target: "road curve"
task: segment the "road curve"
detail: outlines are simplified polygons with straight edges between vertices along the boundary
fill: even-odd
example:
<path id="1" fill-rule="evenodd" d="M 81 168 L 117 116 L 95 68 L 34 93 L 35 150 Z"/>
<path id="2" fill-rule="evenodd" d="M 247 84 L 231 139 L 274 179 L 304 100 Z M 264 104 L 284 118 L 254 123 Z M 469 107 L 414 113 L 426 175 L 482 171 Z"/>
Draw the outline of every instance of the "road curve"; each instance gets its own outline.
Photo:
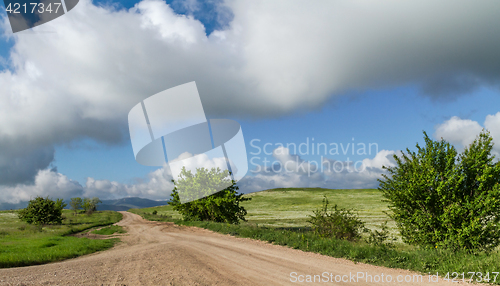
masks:
<path id="1" fill-rule="evenodd" d="M 301 251 L 254 240 L 223 235 L 199 228 L 179 226 L 172 223 L 151 222 L 143 219 L 138 215 L 127 212 L 121 212 L 124 219 L 117 224 L 127 228 L 127 234 L 121 238 L 123 242 L 108 250 L 60 262 L 43 265 L 5 269 L 0 269 L 0 285 L 232 285 L 401 285 L 455 285 L 459 284 L 444 281 L 430 282 L 427 276 L 422 276 L 422 281 L 400 282 L 396 280 L 414 280 L 415 273 L 409 271 L 373 266 Z M 316 283 L 308 283 L 306 275 L 321 275 L 322 282 L 316 277 Z M 369 280 L 365 275 L 371 275 L 373 279 L 379 279 L 378 283 Z M 364 278 L 355 278 L 358 273 L 363 273 Z M 391 277 L 392 283 L 386 281 Z"/>

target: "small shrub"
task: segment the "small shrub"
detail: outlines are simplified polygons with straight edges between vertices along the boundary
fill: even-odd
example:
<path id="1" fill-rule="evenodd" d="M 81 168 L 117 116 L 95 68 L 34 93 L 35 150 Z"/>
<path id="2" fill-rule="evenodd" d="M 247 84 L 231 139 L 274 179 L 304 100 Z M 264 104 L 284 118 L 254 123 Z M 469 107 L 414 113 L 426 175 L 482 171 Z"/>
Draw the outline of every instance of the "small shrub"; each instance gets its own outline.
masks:
<path id="1" fill-rule="evenodd" d="M 355 240 L 361 237 L 361 233 L 365 228 L 364 224 L 352 210 L 344 209 L 338 209 L 336 204 L 329 212 L 328 209 L 328 200 L 325 195 L 323 202 L 323 207 L 315 211 L 308 221 L 312 226 L 313 231 L 318 235 L 322 237 L 334 237 L 338 239 Z"/>
<path id="2" fill-rule="evenodd" d="M 367 239 L 367 243 L 379 246 L 393 246 L 393 242 L 397 239 L 390 235 L 388 226 L 387 225 L 388 221 L 386 221 L 381 225 L 381 229 L 380 231 L 376 230 L 371 230 L 369 231 L 369 235 Z"/>
<path id="3" fill-rule="evenodd" d="M 157 215 L 158 211 L 157 213 L 157 210 L 154 210 L 152 213 L 152 215 Z"/>

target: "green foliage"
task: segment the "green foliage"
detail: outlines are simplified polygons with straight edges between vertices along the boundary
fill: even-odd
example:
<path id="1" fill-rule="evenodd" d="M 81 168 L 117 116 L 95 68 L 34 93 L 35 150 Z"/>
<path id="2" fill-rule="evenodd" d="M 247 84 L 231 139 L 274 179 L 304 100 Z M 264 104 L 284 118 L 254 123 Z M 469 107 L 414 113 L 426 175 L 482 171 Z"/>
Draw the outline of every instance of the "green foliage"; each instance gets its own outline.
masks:
<path id="1" fill-rule="evenodd" d="M 76 215 L 77 211 L 81 209 L 83 204 L 83 202 L 82 198 L 78 197 L 74 198 L 71 198 L 71 200 L 69 204 L 72 210 L 74 210 L 74 211 Z"/>
<path id="2" fill-rule="evenodd" d="M 325 195 L 323 199 L 323 204 L 322 208 L 316 210 L 310 218 L 308 222 L 312 224 L 312 228 L 315 233 L 321 237 L 332 237 L 338 239 L 355 240 L 361 237 L 361 232 L 365 230 L 364 224 L 352 210 L 344 209 L 338 209 L 336 204 L 329 212 L 328 209 L 328 200 Z"/>
<path id="3" fill-rule="evenodd" d="M 95 197 L 91 198 L 84 198 L 82 203 L 82 207 L 85 213 L 90 214 L 97 210 L 97 205 L 100 203 L 102 203 L 99 198 Z"/>
<path id="4" fill-rule="evenodd" d="M 454 147 L 444 140 L 438 141 L 432 141 L 424 131 L 425 147 L 420 147 L 417 143 L 418 152 L 413 152 L 407 149 L 407 154 L 403 153 L 401 157 L 394 156 L 397 165 L 393 167 L 384 167 L 388 172 L 380 182 L 379 188 L 390 204 L 391 216 L 395 221 L 405 242 L 426 247 L 473 250 L 491 250 L 500 244 L 500 164 L 492 162 L 495 157 L 491 155 L 492 145 L 492 139 L 488 132 L 483 131 L 460 155 Z"/>
<path id="5" fill-rule="evenodd" d="M 183 168 L 179 177 L 172 192 L 170 205 L 183 216 L 183 219 L 189 221 L 202 221 L 206 220 L 218 222 L 223 222 L 237 224 L 240 220 L 245 221 L 245 216 L 247 212 L 244 207 L 240 206 L 240 202 L 246 201 L 251 199 L 241 197 L 244 194 L 237 194 L 238 187 L 234 185 L 237 183 L 229 178 L 230 173 L 226 170 L 222 171 L 218 168 L 213 168 L 210 170 L 203 168 L 198 168 L 195 175 Z M 202 197 L 202 198 L 182 204 L 179 195 L 179 189 L 183 190 L 187 198 L 193 198 Z M 213 193 L 222 186 L 227 186 L 229 182 L 228 187 L 218 192 Z"/>
<path id="6" fill-rule="evenodd" d="M 157 215 L 158 211 L 157 213 L 157 210 L 154 210 L 152 213 L 152 215 Z"/>
<path id="7" fill-rule="evenodd" d="M 61 224 L 62 220 L 62 210 L 66 205 L 61 198 L 54 201 L 48 198 L 37 197 L 34 199 L 30 200 L 28 206 L 24 209 L 20 210 L 18 214 L 19 219 L 23 220 L 29 224 L 41 225 L 54 224 Z"/>
<path id="8" fill-rule="evenodd" d="M 366 241 L 370 244 L 380 246 L 387 246 L 392 247 L 394 246 L 393 242 L 397 239 L 390 235 L 390 232 L 387 223 L 389 222 L 385 221 L 381 226 L 381 230 L 369 230 L 369 235 Z"/>

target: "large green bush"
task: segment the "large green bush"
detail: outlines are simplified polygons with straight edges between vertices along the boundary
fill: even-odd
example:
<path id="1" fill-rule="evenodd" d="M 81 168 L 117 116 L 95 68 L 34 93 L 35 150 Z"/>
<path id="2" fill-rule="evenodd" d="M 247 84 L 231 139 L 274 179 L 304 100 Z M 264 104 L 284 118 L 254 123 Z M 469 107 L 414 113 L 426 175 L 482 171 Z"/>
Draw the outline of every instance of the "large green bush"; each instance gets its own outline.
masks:
<path id="1" fill-rule="evenodd" d="M 183 168 L 177 181 L 174 181 L 175 187 L 171 194 L 172 199 L 169 203 L 177 211 L 182 215 L 184 220 L 193 221 L 206 221 L 223 222 L 237 224 L 241 220 L 245 221 L 244 217 L 247 213 L 243 206 L 240 206 L 240 202 L 250 200 L 250 198 L 243 198 L 241 194 L 237 194 L 238 187 L 234 184 L 237 183 L 229 177 L 230 173 L 226 170 L 222 171 L 218 168 L 213 168 L 210 170 L 203 168 L 198 168 L 195 174 Z M 181 203 L 179 195 L 179 189 L 181 189 L 186 197 L 193 195 L 193 199 L 201 194 L 212 194 L 186 203 Z M 218 192 L 214 192 L 222 184 L 228 187 Z"/>
<path id="2" fill-rule="evenodd" d="M 321 237 L 333 237 L 338 239 L 355 240 L 361 237 L 361 233 L 365 230 L 364 224 L 352 210 L 346 209 L 338 209 L 336 204 L 329 212 L 328 207 L 329 203 L 326 197 L 323 200 L 322 208 L 316 210 L 308 221 L 312 226 L 313 231 Z"/>
<path id="3" fill-rule="evenodd" d="M 40 225 L 55 224 L 61 224 L 62 220 L 62 210 L 66 205 L 61 198 L 54 201 L 48 198 L 37 197 L 34 199 L 30 200 L 28 206 L 24 209 L 20 210 L 18 213 L 19 218 L 24 221 L 30 224 Z"/>
<path id="4" fill-rule="evenodd" d="M 436 141 L 431 140 L 424 131 L 425 147 L 420 147 L 417 143 L 418 152 L 413 152 L 408 149 L 401 157 L 395 156 L 396 166 L 392 167 L 387 167 L 388 175 L 383 175 L 384 179 L 380 181 L 379 189 L 390 204 L 391 216 L 396 222 L 404 241 L 408 243 L 427 247 L 474 250 L 491 250 L 500 244 L 500 164 L 494 162 L 494 158 L 491 154 L 493 144 L 491 136 L 488 132 L 483 131 L 471 145 L 467 146 L 463 152 L 459 154 L 453 146 L 444 140 Z"/>

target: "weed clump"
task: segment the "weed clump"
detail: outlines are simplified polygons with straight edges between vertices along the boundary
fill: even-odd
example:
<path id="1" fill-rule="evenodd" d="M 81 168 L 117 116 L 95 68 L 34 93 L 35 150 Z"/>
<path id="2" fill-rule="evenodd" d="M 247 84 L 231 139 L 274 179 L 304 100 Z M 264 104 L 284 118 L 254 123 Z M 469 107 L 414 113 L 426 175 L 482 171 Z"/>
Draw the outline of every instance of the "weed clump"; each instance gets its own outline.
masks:
<path id="1" fill-rule="evenodd" d="M 356 213 L 349 209 L 338 209 L 336 204 L 329 211 L 328 208 L 329 202 L 325 195 L 323 199 L 323 204 L 321 208 L 313 211 L 314 215 L 311 215 L 308 222 L 312 224 L 312 228 L 315 234 L 319 235 L 320 237 L 324 237 L 348 240 L 352 241 L 361 238 L 361 233 L 365 231 L 365 227 L 364 222 L 361 221 Z"/>

